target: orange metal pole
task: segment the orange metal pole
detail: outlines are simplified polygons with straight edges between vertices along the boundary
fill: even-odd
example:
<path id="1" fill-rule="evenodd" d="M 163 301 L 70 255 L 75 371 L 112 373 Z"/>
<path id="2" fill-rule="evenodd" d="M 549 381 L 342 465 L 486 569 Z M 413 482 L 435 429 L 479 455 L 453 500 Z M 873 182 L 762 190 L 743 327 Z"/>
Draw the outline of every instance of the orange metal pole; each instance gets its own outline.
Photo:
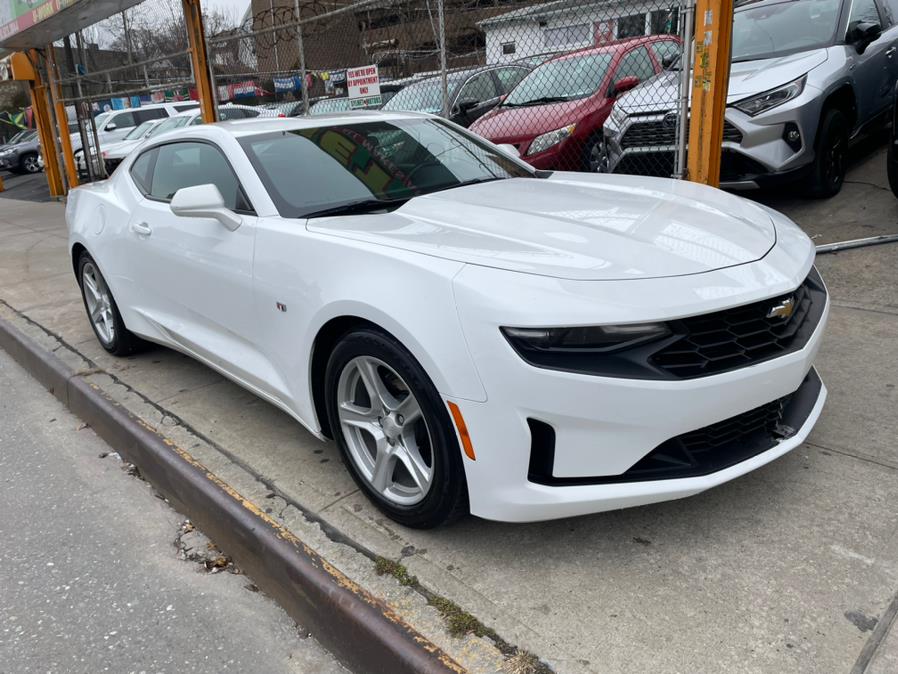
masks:
<path id="1" fill-rule="evenodd" d="M 208 124 L 217 121 L 217 117 L 210 74 L 200 0 L 182 0 L 183 12 L 188 33 L 193 69 L 199 96 L 203 121 Z"/>
<path id="2" fill-rule="evenodd" d="M 75 162 L 68 125 L 68 118 L 62 96 L 62 91 L 59 79 L 54 48 L 52 44 L 47 47 L 47 67 L 51 98 L 54 104 L 56 120 L 61 146 L 64 166 L 70 190 L 79 185 L 78 171 Z"/>
<path id="3" fill-rule="evenodd" d="M 61 197 L 65 196 L 65 189 L 60 171 L 54 136 L 54 132 L 47 92 L 47 88 L 43 83 L 38 68 L 34 68 L 34 79 L 31 85 L 31 100 L 42 152 L 44 160 L 44 169 L 52 197 Z M 30 56 L 33 64 L 37 64 L 40 57 L 37 50 L 30 50 Z"/>
<path id="4" fill-rule="evenodd" d="M 721 152 L 730 67 L 734 0 L 697 0 L 696 7 L 695 50 L 688 163 L 688 178 L 693 181 L 717 187 L 720 180 Z"/>

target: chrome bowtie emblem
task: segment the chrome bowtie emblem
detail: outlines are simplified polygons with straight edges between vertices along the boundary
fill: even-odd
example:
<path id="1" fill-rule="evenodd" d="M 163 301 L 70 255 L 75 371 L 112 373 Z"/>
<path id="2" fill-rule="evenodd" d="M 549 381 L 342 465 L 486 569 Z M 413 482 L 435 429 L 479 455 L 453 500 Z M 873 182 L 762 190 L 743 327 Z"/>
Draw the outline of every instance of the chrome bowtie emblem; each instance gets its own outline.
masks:
<path id="1" fill-rule="evenodd" d="M 794 297 L 790 297 L 777 304 L 770 308 L 766 315 L 766 318 L 771 319 L 787 319 L 791 317 L 795 310 L 795 301 Z"/>

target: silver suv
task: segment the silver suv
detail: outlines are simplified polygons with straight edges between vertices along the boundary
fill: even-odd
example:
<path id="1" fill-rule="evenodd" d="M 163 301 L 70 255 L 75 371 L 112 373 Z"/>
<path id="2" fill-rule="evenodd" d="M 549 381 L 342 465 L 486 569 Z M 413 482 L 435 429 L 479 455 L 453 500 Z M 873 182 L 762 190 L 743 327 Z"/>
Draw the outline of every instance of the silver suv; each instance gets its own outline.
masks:
<path id="1" fill-rule="evenodd" d="M 898 78 L 898 0 L 751 0 L 740 4 L 735 11 L 732 60 L 724 132 L 721 183 L 730 188 L 752 188 L 779 181 L 806 180 L 810 194 L 824 198 L 838 194 L 844 181 L 848 143 L 870 125 L 885 119 L 890 107 L 892 91 Z M 645 167 L 669 167 L 672 174 L 679 73 L 672 68 L 619 98 L 604 126 L 606 167 L 610 172 L 645 174 Z"/>

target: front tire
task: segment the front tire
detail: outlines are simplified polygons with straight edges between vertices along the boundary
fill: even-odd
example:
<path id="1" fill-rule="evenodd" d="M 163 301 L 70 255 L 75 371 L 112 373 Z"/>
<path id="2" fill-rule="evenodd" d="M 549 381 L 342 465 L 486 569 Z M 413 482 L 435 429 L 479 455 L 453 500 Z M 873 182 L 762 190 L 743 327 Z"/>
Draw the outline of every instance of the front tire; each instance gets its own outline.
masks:
<path id="1" fill-rule="evenodd" d="M 583 167 L 585 172 L 596 173 L 602 171 L 604 166 L 607 164 L 605 154 L 604 142 L 602 137 L 598 134 L 591 136 L 584 149 L 584 154 Z"/>
<path id="2" fill-rule="evenodd" d="M 25 174 L 33 174 L 38 173 L 41 169 L 37 153 L 29 153 L 22 156 L 19 163 L 19 172 Z"/>
<path id="3" fill-rule="evenodd" d="M 116 303 L 109 288 L 96 263 L 88 253 L 84 252 L 79 259 L 78 270 L 78 279 L 85 308 L 92 328 L 102 347 L 108 352 L 117 356 L 125 356 L 130 355 L 142 349 L 146 343 L 126 328 Z"/>
<path id="4" fill-rule="evenodd" d="M 821 121 L 816 150 L 816 155 L 812 170 L 809 191 L 810 196 L 818 198 L 831 198 L 839 193 L 844 183 L 847 167 L 848 133 L 848 123 L 844 113 L 837 109 L 831 109 L 825 112 Z"/>
<path id="5" fill-rule="evenodd" d="M 422 367 L 400 343 L 387 334 L 372 328 L 361 328 L 346 334 L 332 351 L 325 373 L 325 396 L 330 425 L 346 466 L 359 486 L 382 512 L 400 524 L 414 528 L 432 528 L 450 523 L 468 512 L 467 489 L 459 445 L 444 402 Z"/>

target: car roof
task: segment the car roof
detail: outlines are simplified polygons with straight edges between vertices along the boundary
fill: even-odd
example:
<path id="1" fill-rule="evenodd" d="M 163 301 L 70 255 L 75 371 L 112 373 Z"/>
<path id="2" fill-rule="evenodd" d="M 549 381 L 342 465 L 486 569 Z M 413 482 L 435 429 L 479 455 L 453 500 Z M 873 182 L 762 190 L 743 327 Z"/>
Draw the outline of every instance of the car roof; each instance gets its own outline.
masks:
<path id="1" fill-rule="evenodd" d="M 394 112 L 375 110 L 360 110 L 344 112 L 329 113 L 311 117 L 268 118 L 258 118 L 220 122 L 200 127 L 192 127 L 190 132 L 205 128 L 217 128 L 223 130 L 236 137 L 244 137 L 282 131 L 288 131 L 367 122 L 409 120 L 435 118 L 435 116 L 422 113 L 406 112 Z"/>
<path id="2" fill-rule="evenodd" d="M 613 41 L 603 45 L 592 47 L 588 47 L 574 51 L 561 54 L 545 62 L 548 63 L 586 55 L 609 53 L 615 53 L 642 44 L 648 44 L 662 40 L 677 40 L 677 35 L 662 34 L 660 35 L 640 36 Z"/>

